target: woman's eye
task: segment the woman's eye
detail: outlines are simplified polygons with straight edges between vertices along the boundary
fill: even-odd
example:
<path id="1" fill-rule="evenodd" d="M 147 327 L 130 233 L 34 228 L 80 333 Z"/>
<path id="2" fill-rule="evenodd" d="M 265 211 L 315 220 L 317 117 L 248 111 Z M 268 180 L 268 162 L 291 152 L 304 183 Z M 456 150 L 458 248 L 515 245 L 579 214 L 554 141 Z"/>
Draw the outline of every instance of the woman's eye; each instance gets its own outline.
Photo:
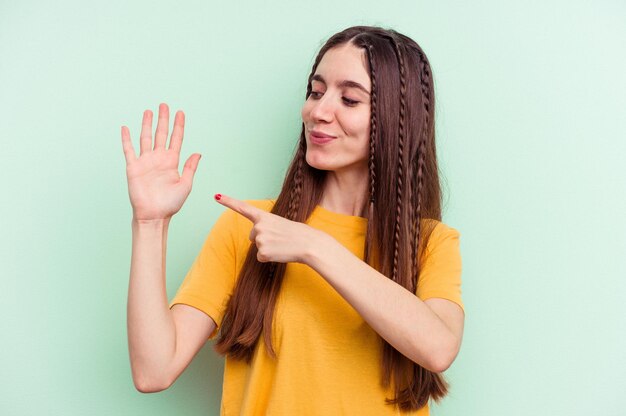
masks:
<path id="1" fill-rule="evenodd" d="M 345 105 L 354 106 L 356 105 L 360 102 L 348 98 L 346 97 L 342 97 L 342 100 L 347 104 Z M 310 98 L 315 99 L 320 99 L 323 94 L 323 92 L 313 91 L 311 91 L 310 96 Z"/>

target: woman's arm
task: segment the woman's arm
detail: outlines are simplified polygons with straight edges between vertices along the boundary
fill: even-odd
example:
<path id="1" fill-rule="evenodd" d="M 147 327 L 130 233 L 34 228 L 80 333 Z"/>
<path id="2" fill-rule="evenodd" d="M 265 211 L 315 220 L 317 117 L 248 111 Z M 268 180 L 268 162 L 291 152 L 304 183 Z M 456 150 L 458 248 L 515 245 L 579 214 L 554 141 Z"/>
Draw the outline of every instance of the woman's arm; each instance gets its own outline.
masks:
<path id="1" fill-rule="evenodd" d="M 418 364 L 433 372 L 443 372 L 451 365 L 460 350 L 464 323 L 464 313 L 460 306 L 453 302 L 442 298 L 433 298 L 422 301 L 417 296 L 380 273 L 357 257 L 328 234 L 320 232 L 317 237 L 318 241 L 312 245 L 304 260 L 309 266 L 315 270 L 348 302 L 378 334 L 403 354 Z"/>
<path id="2" fill-rule="evenodd" d="M 137 390 L 145 393 L 156 392 L 166 389 L 177 379 L 203 345 L 216 326 L 215 322 L 205 313 L 186 305 L 175 305 L 169 310 L 166 290 L 165 261 L 169 219 L 156 221 L 139 221 L 132 219 L 132 254 L 127 309 L 127 327 L 129 352 L 133 381 Z"/>
<path id="3" fill-rule="evenodd" d="M 434 372 L 444 372 L 451 364 L 459 351 L 463 330 L 464 314 L 460 306 L 446 299 L 433 298 L 422 301 L 417 296 L 386 277 L 354 255 L 330 235 L 303 223 L 291 221 L 226 195 L 216 194 L 216 201 L 254 222 L 249 238 L 257 247 L 257 259 L 262 262 L 297 262 L 307 264 L 327 280 L 342 297 L 347 300 L 373 329 L 399 351 L 418 364 Z"/>
<path id="4" fill-rule="evenodd" d="M 159 107 L 159 117 L 154 140 L 152 140 L 152 112 L 148 110 L 144 112 L 140 137 L 140 153 L 138 157 L 131 141 L 129 129 L 123 125 L 121 130 L 123 151 L 125 156 L 130 201 L 133 209 L 132 232 L 132 251 L 127 309 L 128 344 L 133 380 L 137 390 L 144 392 L 152 392 L 166 389 L 184 369 L 215 328 L 215 322 L 201 311 L 181 305 L 170 310 L 167 303 L 165 265 L 168 227 L 171 217 L 179 211 L 191 190 L 193 178 L 201 155 L 194 154 L 188 158 L 180 176 L 178 169 L 184 130 L 184 112 L 177 112 L 169 145 L 167 141 L 169 118 L 169 107 L 163 103 Z"/>

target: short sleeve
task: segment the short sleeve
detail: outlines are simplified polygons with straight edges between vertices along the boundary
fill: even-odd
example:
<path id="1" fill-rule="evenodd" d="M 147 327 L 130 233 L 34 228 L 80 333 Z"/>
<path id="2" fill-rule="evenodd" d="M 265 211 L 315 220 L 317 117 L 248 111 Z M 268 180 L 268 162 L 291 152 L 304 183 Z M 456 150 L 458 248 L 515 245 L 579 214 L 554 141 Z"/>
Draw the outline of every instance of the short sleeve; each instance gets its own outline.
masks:
<path id="1" fill-rule="evenodd" d="M 237 215 L 233 210 L 226 209 L 218 218 L 208 235 L 199 253 L 169 306 L 170 308 L 175 304 L 185 304 L 196 308 L 206 313 L 216 322 L 218 328 L 209 336 L 209 340 L 216 335 L 221 324 L 226 308 L 234 287 L 238 270 L 238 249 L 241 243 L 238 236 Z"/>
<path id="2" fill-rule="evenodd" d="M 447 299 L 457 303 L 465 311 L 461 296 L 461 277 L 462 267 L 460 249 L 460 233 L 455 229 L 440 222 L 434 228 L 426 247 L 418 281 L 416 294 L 422 300 L 435 297 Z"/>

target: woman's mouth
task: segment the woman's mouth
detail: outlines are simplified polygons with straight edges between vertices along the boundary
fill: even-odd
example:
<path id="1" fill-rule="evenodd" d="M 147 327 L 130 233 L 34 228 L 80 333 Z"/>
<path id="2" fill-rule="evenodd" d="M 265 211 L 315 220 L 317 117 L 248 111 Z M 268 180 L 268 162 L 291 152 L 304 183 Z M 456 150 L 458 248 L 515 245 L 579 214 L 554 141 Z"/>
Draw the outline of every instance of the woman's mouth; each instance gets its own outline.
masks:
<path id="1" fill-rule="evenodd" d="M 312 143 L 317 144 L 325 144 L 337 138 L 333 136 L 317 131 L 313 130 L 311 131 L 310 132 L 310 139 Z"/>

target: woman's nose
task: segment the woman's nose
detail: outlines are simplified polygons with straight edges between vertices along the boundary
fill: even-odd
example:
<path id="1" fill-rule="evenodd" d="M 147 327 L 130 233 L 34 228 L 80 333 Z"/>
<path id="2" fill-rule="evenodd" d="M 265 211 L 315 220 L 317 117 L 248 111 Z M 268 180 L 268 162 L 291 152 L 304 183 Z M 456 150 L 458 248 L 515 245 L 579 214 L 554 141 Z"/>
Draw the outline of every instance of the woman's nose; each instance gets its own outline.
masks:
<path id="1" fill-rule="evenodd" d="M 333 117 L 334 108 L 329 95 L 325 94 L 319 99 L 315 101 L 311 110 L 311 117 L 316 120 L 331 121 Z"/>

